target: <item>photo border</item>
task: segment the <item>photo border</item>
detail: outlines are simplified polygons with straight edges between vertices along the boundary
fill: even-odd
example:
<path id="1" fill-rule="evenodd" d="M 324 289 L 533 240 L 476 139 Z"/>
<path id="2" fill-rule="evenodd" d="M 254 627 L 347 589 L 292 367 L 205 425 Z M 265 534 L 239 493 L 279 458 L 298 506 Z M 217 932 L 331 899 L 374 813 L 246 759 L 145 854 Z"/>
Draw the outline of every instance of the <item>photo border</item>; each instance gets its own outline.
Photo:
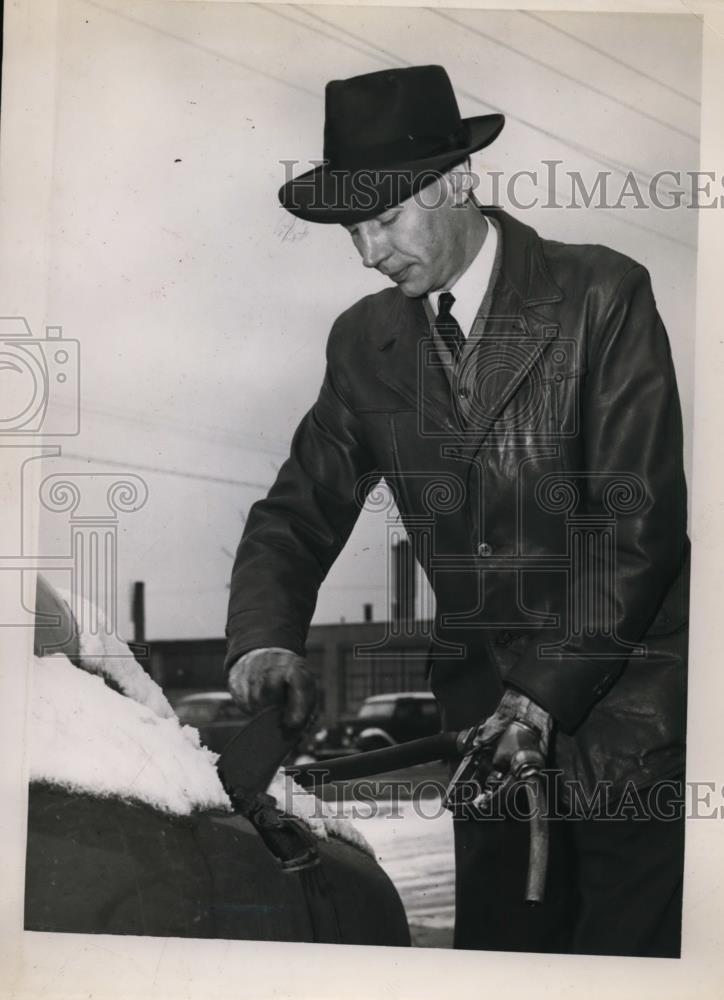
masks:
<path id="1" fill-rule="evenodd" d="M 716 997 L 724 980 L 723 881 L 724 820 L 687 822 L 686 873 L 682 956 L 680 960 L 588 957 L 323 945 L 22 932 L 28 758 L 24 750 L 30 672 L 18 669 L 33 654 L 30 630 L 6 629 L 0 637 L 0 753 L 6 765 L 0 779 L 0 883 L 3 887 L 0 927 L 0 993 L 14 997 L 101 997 L 210 998 L 234 996 L 334 998 L 383 996 L 391 998 L 457 996 L 528 996 L 533 992 L 559 996 L 566 990 L 585 991 L 586 997 Z M 724 494 L 721 454 L 724 406 L 719 402 L 724 376 L 724 352 L 719 292 L 724 246 L 724 211 L 700 211 L 695 366 L 694 470 L 690 493 L 693 547 L 688 762 L 688 780 L 716 781 L 719 789 L 724 778 L 724 682 L 719 639 L 714 627 L 721 615 L 719 595 L 724 593 L 724 527 L 720 499 Z M 43 329 L 48 251 L 46 223 L 51 194 L 57 0 L 22 0 L 6 6 L 0 193 L 1 313 L 28 315 L 32 329 Z M 701 169 L 724 163 L 724 10 L 720 4 L 661 2 L 482 2 L 428 3 L 424 6 L 516 10 L 693 14 L 703 21 Z M 20 499 L 4 465 L 0 448 L 0 494 L 9 517 L 18 513 Z M 0 574 L 0 599 L 9 598 L 10 574 Z"/>

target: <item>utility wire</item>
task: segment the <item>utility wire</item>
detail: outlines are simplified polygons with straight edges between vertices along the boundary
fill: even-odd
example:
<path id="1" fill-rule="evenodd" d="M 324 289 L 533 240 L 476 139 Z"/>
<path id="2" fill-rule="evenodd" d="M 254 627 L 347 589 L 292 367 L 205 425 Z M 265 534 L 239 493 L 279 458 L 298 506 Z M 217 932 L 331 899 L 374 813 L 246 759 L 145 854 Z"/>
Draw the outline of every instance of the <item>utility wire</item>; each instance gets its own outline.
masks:
<path id="1" fill-rule="evenodd" d="M 399 57 L 389 56 L 382 56 L 373 51 L 377 46 L 347 32 L 300 6 L 286 9 L 290 10 L 299 11 L 307 16 L 340 32 L 354 38 L 365 46 L 365 49 L 356 44 L 347 43 L 347 47 L 367 57 L 372 57 L 388 65 L 388 58 L 394 58 L 399 62 Z M 311 27 L 293 17 L 289 13 L 285 14 L 270 5 L 251 3 L 256 9 L 312 31 Z M 337 36 L 327 31 L 316 29 L 315 34 L 339 44 L 340 40 Z"/>
<path id="2" fill-rule="evenodd" d="M 191 480 L 209 482 L 225 485 L 235 486 L 266 491 L 270 484 L 209 475 L 167 468 L 134 462 L 125 462 L 114 459 L 98 457 L 63 451 L 59 457 L 139 471 L 144 471 Z"/>
<path id="3" fill-rule="evenodd" d="M 86 5 L 177 41 L 220 60 L 228 62 L 287 87 L 302 92 L 318 101 L 322 101 L 322 95 L 234 58 L 227 56 L 178 34 L 159 28 L 131 15 L 110 9 L 94 0 L 83 0 Z M 594 161 L 624 174 L 628 171 L 647 183 L 652 179 L 638 168 L 606 158 L 596 151 L 551 132 L 525 119 L 503 111 L 509 119 L 513 120 L 589 157 Z M 387 58 L 394 58 L 398 63 L 408 66 L 412 64 L 357 35 L 305 10 L 307 15 L 335 30 L 371 49 L 384 53 Z M 257 9 L 284 19 L 295 25 L 317 33 L 323 37 L 330 37 L 316 29 L 265 5 L 253 5 Z M 472 100 L 492 110 L 501 111 L 470 92 L 459 91 Z M 351 48 L 350 43 L 339 39 L 339 43 Z M 438 15 L 437 11 L 427 9 L 427 13 Z M 370 51 L 364 51 L 365 56 L 371 55 Z M 362 51 L 354 45 L 355 51 Z"/>
<path id="4" fill-rule="evenodd" d="M 93 403 L 81 403 L 81 413 L 95 414 L 114 421 L 153 428 L 163 427 L 186 436 L 237 449 L 242 451 L 273 455 L 277 457 L 285 457 L 288 453 L 288 445 L 283 445 L 280 441 L 278 447 L 265 446 L 249 443 L 253 439 L 246 438 L 220 427 L 187 424 L 181 421 L 166 417 L 155 418 L 142 416 L 117 408 L 99 406 Z M 58 402 L 57 406 L 75 410 L 76 403 L 64 404 Z"/>
<path id="5" fill-rule="evenodd" d="M 305 15 L 309 19 L 317 22 L 328 27 L 332 27 L 337 34 L 328 36 L 338 43 L 340 42 L 339 34 L 354 41 L 360 42 L 373 51 L 362 53 L 368 55 L 389 66 L 390 62 L 400 66 L 408 66 L 413 65 L 393 51 L 387 49 L 375 42 L 370 42 L 358 35 L 336 24 L 327 20 L 318 14 L 300 5 L 296 5 L 289 10 Z M 304 27 L 309 27 L 302 22 L 294 21 Z M 269 9 L 260 5 L 260 9 Z"/>
<path id="6" fill-rule="evenodd" d="M 658 238 L 673 243 L 693 252 L 697 252 L 697 245 L 638 221 L 633 218 L 630 212 L 623 216 L 617 210 L 603 207 L 599 210 L 606 213 L 619 223 L 648 233 Z M 536 181 L 534 187 L 548 195 L 548 189 L 546 183 Z M 489 173 L 492 167 L 500 168 L 486 161 L 486 168 Z M 561 193 L 555 189 L 557 196 Z"/>
<path id="7" fill-rule="evenodd" d="M 216 586 L 201 588 L 195 586 L 191 584 L 185 587 L 179 588 L 173 588 L 159 587 L 149 581 L 146 585 L 147 592 L 150 597 L 164 595 L 183 595 L 192 596 L 213 593 L 220 593 L 228 590 L 228 584 L 220 584 Z"/>
<path id="8" fill-rule="evenodd" d="M 213 49 L 193 41 L 179 34 L 160 28 L 132 15 L 109 8 L 95 0 L 82 0 L 85 4 L 102 12 L 179 42 L 198 51 L 211 56 L 218 61 L 226 62 L 271 80 L 283 86 L 305 94 L 317 101 L 322 101 L 321 95 L 303 86 L 292 83 L 288 80 L 265 71 L 232 57 L 224 55 Z"/>
<path id="9" fill-rule="evenodd" d="M 596 53 L 631 72 L 653 83 L 699 108 L 701 102 L 667 83 L 601 48 L 581 38 L 575 34 L 548 21 L 540 14 L 529 11 L 517 11 L 518 14 L 544 25 L 552 31 L 562 35 L 572 40 L 577 44 L 586 48 Z"/>
<path id="10" fill-rule="evenodd" d="M 698 144 L 699 139 L 697 135 L 686 131 L 672 124 L 589 83 L 515 47 L 468 23 L 457 19 L 449 14 L 439 10 L 430 10 L 434 15 L 480 37 L 497 46 L 515 54 L 528 61 L 560 76 L 564 79 L 584 88 L 597 95 L 613 102 L 633 113 L 641 116 L 660 126 L 670 130 L 693 142 Z"/>
<path id="11" fill-rule="evenodd" d="M 612 159 L 585 145 L 566 138 L 520 116 L 514 114 L 498 106 L 492 105 L 475 94 L 462 88 L 456 88 L 458 93 L 491 111 L 503 113 L 509 120 L 517 122 L 527 128 L 537 132 L 587 157 L 597 163 L 625 176 L 629 173 L 648 184 L 653 178 L 641 168 Z M 313 18 L 336 30 L 341 34 L 376 50 L 395 60 L 399 65 L 412 66 L 411 62 L 346 29 L 338 28 L 334 23 L 316 14 Z M 319 30 L 279 11 L 273 11 L 274 15 L 314 33 L 320 34 Z M 421 8 L 428 14 L 435 15 L 439 12 L 426 8 Z M 341 38 L 338 43 L 353 48 L 350 43 Z M 264 4 L 257 9 L 272 13 L 272 11 Z M 360 50 L 354 45 L 355 51 Z"/>
<path id="12" fill-rule="evenodd" d="M 648 182 L 652 179 L 649 175 L 639 171 L 629 165 L 606 159 L 601 159 L 597 153 L 584 146 L 570 141 L 509 112 L 504 112 L 506 117 L 559 142 L 565 146 L 625 176 L 631 174 Z M 340 27 L 301 6 L 294 6 L 294 12 L 300 11 L 316 21 L 331 27 L 342 35 L 376 49 L 388 59 L 399 65 L 409 66 L 413 64 L 390 50 L 377 45 L 346 29 Z M 603 209 L 620 223 L 650 233 L 655 236 L 681 246 L 690 251 L 696 252 L 696 245 L 622 215 L 611 209 Z M 463 89 L 457 88 L 458 92 L 486 108 L 490 110 L 502 110 L 489 104 L 476 95 Z M 276 15 L 298 26 L 314 32 L 316 29 L 278 11 L 273 11 Z M 352 47 L 349 43 L 340 38 L 337 42 Z M 258 8 L 272 13 L 265 5 Z M 438 11 L 426 10 L 434 15 Z M 670 190 L 662 187 L 663 192 Z"/>
<path id="13" fill-rule="evenodd" d="M 237 66 L 287 87 L 303 93 L 319 102 L 323 100 L 322 95 L 261 70 L 255 67 L 192 41 L 181 35 L 161 29 L 130 15 L 109 9 L 95 0 L 83 0 L 87 5 L 143 28 L 166 36 L 215 58 Z M 625 176 L 628 171 L 639 178 L 645 177 L 647 184 L 652 178 L 630 166 L 604 158 L 594 150 L 568 140 L 510 112 L 503 112 L 511 120 L 548 137 L 604 166 L 611 168 Z M 308 17 L 326 25 L 342 35 L 361 43 L 365 46 L 365 55 L 382 61 L 375 51 L 399 65 L 411 66 L 410 62 L 390 51 L 326 20 L 300 6 L 294 8 Z M 658 237 L 695 251 L 696 246 L 653 228 L 633 221 L 625 216 L 614 214 L 614 218 L 620 223 L 652 233 Z M 630 69 L 629 65 L 567 32 L 530 13 L 525 15 L 540 20 L 550 28 L 570 37 L 574 41 L 590 48 Z M 254 5 L 257 9 L 272 13 L 299 27 L 314 31 L 313 27 L 265 6 Z M 502 110 L 493 107 L 476 95 L 464 90 L 459 92 L 489 110 Z M 338 44 L 354 47 L 340 38 L 335 38 Z M 641 75 L 659 83 L 656 79 L 642 72 Z M 680 96 L 692 100 L 680 92 L 674 91 Z M 355 51 L 363 51 L 354 45 Z M 326 31 L 322 37 L 329 37 Z"/>

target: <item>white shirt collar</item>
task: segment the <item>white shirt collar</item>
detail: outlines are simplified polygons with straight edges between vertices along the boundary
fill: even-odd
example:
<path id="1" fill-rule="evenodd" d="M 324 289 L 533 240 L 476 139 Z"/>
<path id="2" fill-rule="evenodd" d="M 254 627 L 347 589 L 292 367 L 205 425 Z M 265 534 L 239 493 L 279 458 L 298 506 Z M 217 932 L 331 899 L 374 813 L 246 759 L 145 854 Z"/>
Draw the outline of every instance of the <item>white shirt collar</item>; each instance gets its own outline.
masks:
<path id="1" fill-rule="evenodd" d="M 467 339 L 473 325 L 479 308 L 488 288 L 495 260 L 498 238 L 496 226 L 487 221 L 487 232 L 480 250 L 467 269 L 449 290 L 456 297 L 451 311 Z M 445 288 L 428 294 L 428 300 L 435 316 L 438 311 L 440 294 Z"/>

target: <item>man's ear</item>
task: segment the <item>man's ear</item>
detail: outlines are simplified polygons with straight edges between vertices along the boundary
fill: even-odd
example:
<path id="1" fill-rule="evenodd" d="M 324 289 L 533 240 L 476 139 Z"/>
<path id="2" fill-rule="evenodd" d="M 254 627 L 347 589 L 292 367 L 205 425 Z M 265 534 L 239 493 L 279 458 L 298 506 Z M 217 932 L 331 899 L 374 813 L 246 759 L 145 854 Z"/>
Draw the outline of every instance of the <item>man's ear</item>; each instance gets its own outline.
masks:
<path id="1" fill-rule="evenodd" d="M 477 180 L 471 170 L 471 161 L 469 156 L 463 162 L 452 167 L 447 171 L 445 175 L 451 190 L 453 198 L 453 204 L 457 206 L 462 206 L 466 204 L 471 193 L 476 188 Z"/>

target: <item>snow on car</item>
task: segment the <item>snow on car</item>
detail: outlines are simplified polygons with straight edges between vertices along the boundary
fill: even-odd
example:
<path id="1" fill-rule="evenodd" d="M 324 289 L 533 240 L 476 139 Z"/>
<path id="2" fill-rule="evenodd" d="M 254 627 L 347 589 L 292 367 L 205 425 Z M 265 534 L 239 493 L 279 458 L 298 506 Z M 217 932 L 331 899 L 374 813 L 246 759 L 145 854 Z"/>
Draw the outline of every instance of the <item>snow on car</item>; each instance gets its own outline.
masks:
<path id="1" fill-rule="evenodd" d="M 104 630 L 102 616 L 78 615 L 84 621 L 100 621 L 93 635 L 79 630 L 68 602 L 39 576 L 39 606 L 58 620 L 36 643 L 39 652 L 52 652 L 53 636 L 70 652 L 33 658 L 30 730 L 30 784 L 26 873 L 25 924 L 27 930 L 409 945 L 409 931 L 400 899 L 360 832 L 279 771 L 269 788 L 275 822 L 288 825 L 291 836 L 299 823 L 313 836 L 314 846 L 305 865 L 285 871 L 248 818 L 233 808 L 216 772 L 217 755 L 201 745 L 197 729 L 180 723 L 158 685 L 142 670 L 126 645 Z"/>

